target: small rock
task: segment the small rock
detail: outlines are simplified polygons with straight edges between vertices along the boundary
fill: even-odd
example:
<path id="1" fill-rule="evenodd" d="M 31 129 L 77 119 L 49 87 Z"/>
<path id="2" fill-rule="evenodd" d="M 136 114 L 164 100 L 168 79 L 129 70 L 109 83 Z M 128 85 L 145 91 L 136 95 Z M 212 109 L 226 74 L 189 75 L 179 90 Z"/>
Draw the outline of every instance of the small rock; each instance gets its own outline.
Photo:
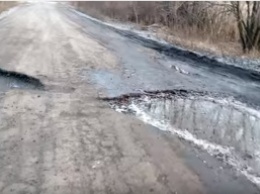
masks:
<path id="1" fill-rule="evenodd" d="M 253 159 L 253 156 L 251 154 L 247 153 L 242 157 L 245 159 Z"/>

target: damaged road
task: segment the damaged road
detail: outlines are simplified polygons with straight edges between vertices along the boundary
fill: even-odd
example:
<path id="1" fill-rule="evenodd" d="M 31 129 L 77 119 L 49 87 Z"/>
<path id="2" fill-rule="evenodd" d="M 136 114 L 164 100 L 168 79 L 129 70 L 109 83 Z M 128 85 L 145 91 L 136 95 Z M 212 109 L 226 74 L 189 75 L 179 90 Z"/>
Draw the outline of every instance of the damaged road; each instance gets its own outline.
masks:
<path id="1" fill-rule="evenodd" d="M 205 116 L 204 108 L 200 111 L 199 107 L 204 107 L 204 100 L 214 93 L 219 97 L 231 97 L 244 103 L 248 107 L 254 108 L 259 105 L 259 85 L 258 80 L 216 70 L 211 72 L 210 68 L 204 65 L 200 66 L 190 59 L 169 57 L 124 35 L 93 21 L 72 9 L 61 4 L 43 3 L 22 5 L 0 22 L 0 43 L 5 49 L 0 49 L 1 69 L 5 72 L 11 72 L 9 78 L 20 84 L 30 85 L 33 87 L 6 87 L 5 76 L 0 75 L 1 94 L 0 117 L 0 193 L 7 194 L 29 193 L 54 194 L 111 193 L 115 194 L 132 193 L 157 193 L 164 194 L 173 193 L 216 194 L 225 193 L 248 194 L 259 193 L 258 185 L 223 159 L 221 154 L 211 154 L 176 134 L 158 130 L 161 126 L 142 120 L 142 115 L 136 114 L 138 109 L 132 109 L 130 114 L 122 114 L 111 109 L 108 104 L 117 109 L 131 107 L 132 102 L 141 102 L 148 97 L 149 91 L 168 90 L 167 96 L 171 98 L 176 96 L 174 90 L 183 93 L 172 106 L 157 100 L 163 98 L 167 92 L 150 92 L 150 100 L 145 103 L 135 103 L 142 114 L 153 115 L 152 121 L 171 120 L 170 125 L 174 127 L 179 119 L 172 121 L 171 118 L 188 118 L 189 109 L 185 109 L 184 103 L 199 116 L 194 118 L 194 123 L 200 123 Z M 194 129 L 191 121 L 178 124 L 178 128 L 187 130 L 194 135 L 213 143 L 222 145 L 218 130 L 225 122 L 216 123 L 214 130 L 217 134 L 212 139 L 210 134 L 204 134 L 209 121 L 205 120 L 206 124 Z M 255 159 L 255 149 L 243 150 L 243 145 L 250 146 L 247 140 L 236 142 L 228 140 L 224 142 L 226 146 L 236 145 L 243 151 L 241 157 Z M 219 118 L 225 117 L 230 110 L 237 110 L 232 108 L 219 113 Z M 193 92 L 198 93 L 199 100 L 192 101 Z M 177 116 L 168 113 L 173 110 L 180 110 Z M 147 108 L 156 106 L 159 114 L 153 114 L 155 109 Z M 228 125 L 236 128 L 235 120 Z M 137 93 L 135 97 L 126 95 L 130 93 Z M 218 102 L 215 109 L 220 109 Z M 161 119 L 162 113 L 167 116 Z M 119 106 L 117 101 L 122 101 Z M 126 94 L 123 98 L 119 96 Z"/>
<path id="2" fill-rule="evenodd" d="M 259 158 L 258 154 L 259 150 L 260 140 L 258 133 L 258 127 L 260 124 L 260 117 L 259 112 L 245 105 L 233 100 L 221 98 L 204 93 L 181 90 L 173 90 L 171 91 L 156 91 L 125 95 L 114 98 L 103 98 L 103 100 L 108 101 L 112 108 L 120 112 L 134 115 L 144 121 L 164 131 L 168 131 L 185 141 L 202 150 L 221 161 L 225 164 L 228 171 L 231 168 L 246 177 L 257 185 L 259 184 L 260 169 L 258 168 L 259 164 Z M 204 158 L 204 162 L 207 163 L 208 159 Z M 221 192 L 226 192 L 223 189 Z"/>

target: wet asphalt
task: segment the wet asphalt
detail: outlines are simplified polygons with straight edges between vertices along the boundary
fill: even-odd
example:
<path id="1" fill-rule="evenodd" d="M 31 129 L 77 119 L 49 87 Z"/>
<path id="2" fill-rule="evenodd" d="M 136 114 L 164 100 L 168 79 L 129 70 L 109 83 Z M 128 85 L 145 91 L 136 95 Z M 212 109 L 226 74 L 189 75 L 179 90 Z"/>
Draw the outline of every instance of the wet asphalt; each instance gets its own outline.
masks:
<path id="1" fill-rule="evenodd" d="M 12 71 L 8 71 L 1 69 L 0 70 L 0 90 L 2 94 L 10 89 L 16 88 L 17 89 L 40 89 L 40 90 L 44 89 L 44 85 L 42 84 L 40 80 L 33 77 L 29 76 L 28 75 Z"/>
<path id="2" fill-rule="evenodd" d="M 109 96 L 117 96 L 121 94 L 145 90 L 183 89 L 197 91 L 204 91 L 216 93 L 220 96 L 231 96 L 249 104 L 260 105 L 260 99 L 258 97 L 260 93 L 260 74 L 256 71 L 243 69 L 239 67 L 232 66 L 224 64 L 212 59 L 194 54 L 188 51 L 183 51 L 173 47 L 148 39 L 139 36 L 133 32 L 125 30 L 114 29 L 100 24 L 87 18 L 82 17 L 72 12 L 65 10 L 71 19 L 83 26 L 82 30 L 94 39 L 95 39 L 110 50 L 119 58 L 119 69 L 112 71 L 102 71 L 91 72 L 92 78 L 107 89 Z"/>
<path id="3" fill-rule="evenodd" d="M 79 30 L 91 37 L 111 51 L 118 59 L 118 66 L 115 70 L 102 69 L 82 72 L 82 77 L 91 77 L 88 81 L 94 84 L 101 89 L 105 96 L 110 97 L 115 97 L 124 94 L 141 92 L 145 90 L 153 91 L 156 90 L 168 90 L 183 89 L 187 91 L 194 91 L 211 93 L 220 97 L 233 98 L 244 103 L 250 107 L 257 110 L 260 105 L 260 77 L 259 73 L 253 71 L 230 66 L 218 62 L 186 51 L 180 51 L 174 47 L 166 46 L 155 41 L 143 38 L 130 31 L 114 29 L 103 25 L 79 15 L 70 9 L 59 7 L 60 11 L 66 15 L 70 20 L 82 26 Z M 182 143 L 185 148 L 182 154 L 187 164 L 193 171 L 197 173 L 208 190 L 208 193 L 215 194 L 222 194 L 226 193 L 235 194 L 255 194 L 260 192 L 258 188 L 221 161 L 184 141 Z M 182 125 L 181 128 L 188 128 L 196 123 L 206 122 L 197 130 L 193 133 L 208 140 L 225 145 L 236 146 L 243 151 L 244 157 L 251 157 L 253 150 L 243 150 L 243 142 L 238 142 L 232 139 L 236 126 L 235 119 L 230 118 L 231 122 L 225 121 L 215 124 L 211 130 L 216 132 L 217 136 L 212 137 L 213 133 L 207 134 L 209 129 L 204 126 L 209 126 L 211 120 L 205 120 L 204 111 L 200 112 L 199 107 L 204 106 L 203 102 L 199 102 L 195 105 L 199 110 L 195 112 L 199 115 L 196 121 L 185 122 L 180 124 L 178 119 L 171 122 L 175 125 Z M 20 74 L 4 72 L 0 74 L 0 90 L 3 92 L 11 88 L 30 89 L 36 89 L 43 88 L 42 83 L 38 80 Z M 186 116 L 188 121 L 190 109 L 182 109 L 183 102 L 178 102 L 171 109 L 178 109 Z M 214 104 L 219 113 L 220 117 L 226 117 L 229 113 L 230 108 L 227 110 Z M 165 133 L 166 139 L 170 141 L 180 141 L 175 137 Z M 241 119 L 250 122 L 250 116 L 244 116 L 242 113 Z M 229 135 L 223 138 L 217 135 L 223 132 Z M 253 131 L 259 130 L 259 125 L 255 125 Z M 188 100 L 188 104 L 192 107 L 193 102 Z M 226 129 L 222 127 L 232 126 Z M 220 133 L 216 129 L 221 128 Z M 196 129 L 191 127 L 191 131 Z"/>
<path id="4" fill-rule="evenodd" d="M 82 26 L 81 31 L 91 37 L 110 50 L 119 59 L 117 68 L 113 70 L 108 70 L 104 69 L 82 72 L 82 76 L 86 76 L 91 77 L 89 81 L 101 89 L 105 97 L 116 97 L 125 94 L 141 92 L 145 90 L 149 91 L 160 90 L 169 90 L 182 89 L 187 91 L 206 92 L 220 98 L 230 98 L 246 104 L 248 107 L 253 108 L 257 111 L 260 104 L 260 100 L 259 96 L 260 92 L 260 75 L 257 71 L 249 70 L 238 67 L 225 64 L 212 59 L 183 50 L 179 50 L 175 47 L 141 37 L 134 32 L 116 29 L 99 23 L 79 15 L 71 10 L 61 8 L 63 13 L 67 15 L 70 19 Z M 244 145 L 247 140 L 241 141 L 231 138 L 235 136 L 236 130 L 239 126 L 236 122 L 236 118 L 230 118 L 231 113 L 235 117 L 239 117 L 246 122 L 250 122 L 251 117 L 242 113 L 238 112 L 234 109 L 230 109 L 211 102 L 198 101 L 195 103 L 198 110 L 184 109 L 183 102 L 178 102 L 169 109 L 179 109 L 187 120 L 189 122 L 183 122 L 179 124 L 180 119 L 174 120 L 173 125 L 182 125 L 181 128 L 190 128 L 194 134 L 207 140 L 226 146 L 234 146 L 241 151 L 245 159 L 252 158 L 250 152 L 255 151 L 253 147 L 246 149 Z M 209 193 L 221 194 L 226 193 L 234 194 L 243 193 L 260 193 L 259 189 L 242 175 L 238 173 L 228 165 L 223 164 L 223 162 L 193 146 L 186 142 L 181 142 L 186 146 L 182 156 L 186 158 L 187 165 L 197 173 L 208 189 Z M 259 125 L 254 125 L 254 129 L 250 129 L 250 133 L 255 132 L 259 129 Z M 179 141 L 174 137 L 166 134 L 167 138 L 171 141 Z M 197 120 L 190 120 L 190 114 L 197 114 Z M 187 103 L 192 107 L 195 102 L 188 100 Z M 215 115 L 218 115 L 218 122 L 216 123 Z M 209 109 L 205 112 L 205 103 Z M 215 122 L 208 131 L 211 122 Z M 193 125 L 200 125 L 197 130 Z"/>

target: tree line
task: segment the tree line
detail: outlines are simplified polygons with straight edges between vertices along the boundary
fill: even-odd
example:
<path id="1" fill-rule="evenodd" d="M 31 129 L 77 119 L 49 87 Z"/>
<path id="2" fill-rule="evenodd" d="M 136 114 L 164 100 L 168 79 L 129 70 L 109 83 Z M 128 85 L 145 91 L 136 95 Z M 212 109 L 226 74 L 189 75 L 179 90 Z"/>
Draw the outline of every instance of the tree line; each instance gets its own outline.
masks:
<path id="1" fill-rule="evenodd" d="M 238 1 L 214 2 L 210 1 L 202 2 L 193 1 L 195 2 L 168 1 L 148 2 L 137 1 L 119 2 L 108 1 L 106 2 L 99 2 L 84 1 L 80 2 L 73 2 L 73 5 L 97 17 L 101 15 L 116 19 L 122 21 L 128 21 L 137 23 L 144 26 L 155 24 L 159 24 L 168 27 L 173 30 L 182 30 L 189 34 L 194 35 L 194 34 L 217 40 L 239 41 L 243 52 L 247 53 L 253 50 L 260 51 L 260 2 L 254 1 L 246 1 L 242 2 Z"/>

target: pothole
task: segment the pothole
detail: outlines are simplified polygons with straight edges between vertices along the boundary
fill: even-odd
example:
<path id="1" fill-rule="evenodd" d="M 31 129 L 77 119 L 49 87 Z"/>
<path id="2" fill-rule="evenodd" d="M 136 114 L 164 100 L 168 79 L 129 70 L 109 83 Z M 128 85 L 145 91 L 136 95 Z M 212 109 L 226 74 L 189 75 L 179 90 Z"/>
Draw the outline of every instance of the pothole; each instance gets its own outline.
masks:
<path id="1" fill-rule="evenodd" d="M 114 98 L 104 98 L 110 105 L 115 110 L 123 113 L 132 114 L 143 121 L 165 131 L 169 131 L 184 141 L 205 151 L 241 173 L 254 183 L 260 186 L 260 111 L 257 110 L 231 98 L 219 98 L 204 93 L 190 92 L 183 90 L 173 91 L 159 91 L 125 95 Z"/>
<path id="2" fill-rule="evenodd" d="M 43 89 L 44 87 L 43 83 L 38 79 L 24 74 L 11 71 L 1 70 L 0 68 L 0 91 L 3 92 L 8 91 L 6 90 L 14 88 L 25 89 Z"/>

